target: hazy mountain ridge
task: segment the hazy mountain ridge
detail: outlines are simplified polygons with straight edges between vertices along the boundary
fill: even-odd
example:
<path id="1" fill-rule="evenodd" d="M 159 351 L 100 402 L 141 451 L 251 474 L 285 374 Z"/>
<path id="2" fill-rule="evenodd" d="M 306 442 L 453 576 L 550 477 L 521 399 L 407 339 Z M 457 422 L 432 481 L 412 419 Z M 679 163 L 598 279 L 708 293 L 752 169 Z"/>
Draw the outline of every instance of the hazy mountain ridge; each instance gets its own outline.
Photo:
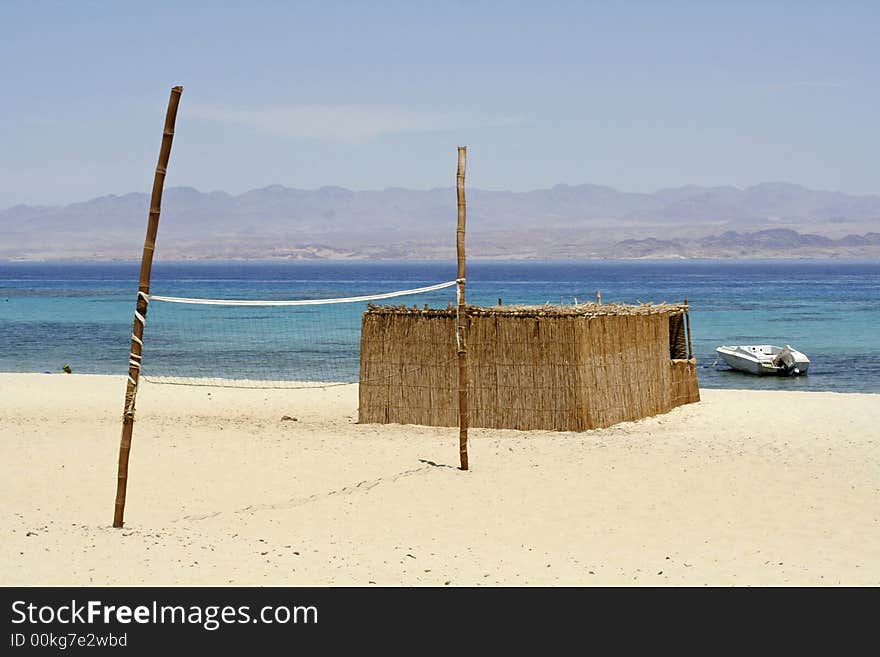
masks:
<path id="1" fill-rule="evenodd" d="M 598 185 L 564 185 L 524 192 L 468 190 L 468 246 L 472 257 L 729 257 L 733 254 L 769 256 L 811 255 L 880 256 L 875 230 L 880 224 L 880 196 L 813 190 L 788 183 L 762 183 L 748 188 L 689 186 L 636 194 Z M 189 187 L 168 188 L 164 194 L 158 253 L 164 258 L 446 258 L 454 253 L 455 189 L 412 190 L 397 188 L 359 192 L 337 187 L 305 190 L 274 185 L 236 195 L 220 192 L 204 193 Z M 147 193 L 104 196 L 64 206 L 16 206 L 0 212 L 0 259 L 136 259 L 140 253 L 149 205 Z"/>
<path id="2" fill-rule="evenodd" d="M 616 244 L 615 252 L 622 257 L 722 257 L 726 258 L 745 257 L 777 257 L 781 256 L 798 257 L 820 256 L 837 257 L 868 255 L 880 251 L 880 233 L 870 232 L 863 235 L 850 234 L 838 239 L 812 234 L 802 234 L 789 229 L 771 229 L 761 231 L 740 233 L 736 231 L 727 231 L 719 235 L 712 235 L 696 239 L 679 239 L 665 240 L 653 238 L 624 240 Z"/>

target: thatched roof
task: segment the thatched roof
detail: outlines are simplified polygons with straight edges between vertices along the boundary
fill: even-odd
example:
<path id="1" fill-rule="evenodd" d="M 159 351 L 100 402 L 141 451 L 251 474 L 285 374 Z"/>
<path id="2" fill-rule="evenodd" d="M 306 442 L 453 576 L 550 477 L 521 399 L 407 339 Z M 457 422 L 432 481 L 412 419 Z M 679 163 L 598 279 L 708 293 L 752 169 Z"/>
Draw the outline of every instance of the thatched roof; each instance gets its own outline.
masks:
<path id="1" fill-rule="evenodd" d="M 688 307 L 684 304 L 648 303 L 633 305 L 606 303 L 584 303 L 568 305 L 542 305 L 478 306 L 467 306 L 467 316 L 530 317 L 553 317 L 576 316 L 584 317 L 671 314 L 678 314 L 686 311 Z M 368 304 L 368 312 L 378 314 L 415 314 L 427 317 L 454 317 L 456 310 L 452 305 L 446 308 L 436 308 L 380 305 Z"/>

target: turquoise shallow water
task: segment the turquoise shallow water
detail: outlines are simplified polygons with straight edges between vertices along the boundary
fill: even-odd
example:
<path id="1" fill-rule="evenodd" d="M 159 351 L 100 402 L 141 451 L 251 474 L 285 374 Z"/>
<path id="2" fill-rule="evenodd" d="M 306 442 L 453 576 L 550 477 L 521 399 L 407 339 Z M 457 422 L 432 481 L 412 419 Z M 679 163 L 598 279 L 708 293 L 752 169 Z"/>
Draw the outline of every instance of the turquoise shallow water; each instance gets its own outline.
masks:
<path id="1" fill-rule="evenodd" d="M 605 302 L 680 301 L 688 296 L 701 387 L 880 392 L 880 263 L 843 261 L 719 261 L 475 262 L 468 265 L 468 301 L 477 304 L 511 303 L 563 303 L 592 299 L 599 288 Z M 0 372 L 56 372 L 68 362 L 76 372 L 121 374 L 125 372 L 138 268 L 136 264 L 0 264 Z M 296 310 L 295 321 L 275 309 L 173 308 L 155 303 L 151 305 L 144 358 L 159 373 L 190 375 L 202 373 L 208 360 L 237 375 L 263 371 L 267 361 L 319 380 L 357 377 L 358 319 L 363 306 L 319 306 Z M 455 278 L 454 263 L 320 262 L 275 263 L 155 263 L 152 293 L 188 297 L 274 299 L 323 298 L 377 293 L 422 286 Z M 811 356 L 810 375 L 791 379 L 755 377 L 734 372 L 716 362 L 714 348 L 721 344 L 759 344 L 790 344 Z M 402 301 L 444 306 L 454 299 L 454 291 L 446 290 Z"/>

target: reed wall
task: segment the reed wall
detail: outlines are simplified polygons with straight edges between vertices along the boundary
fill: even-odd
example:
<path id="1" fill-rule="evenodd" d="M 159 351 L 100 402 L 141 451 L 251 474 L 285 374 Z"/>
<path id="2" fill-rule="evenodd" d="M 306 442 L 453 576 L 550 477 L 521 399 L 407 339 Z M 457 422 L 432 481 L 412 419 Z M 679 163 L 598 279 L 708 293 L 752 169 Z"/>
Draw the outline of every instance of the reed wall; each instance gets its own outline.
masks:
<path id="1" fill-rule="evenodd" d="M 695 363 L 691 360 L 674 360 L 680 340 L 669 319 L 683 312 L 676 306 L 599 306 L 584 310 L 468 307 L 466 339 L 469 364 L 469 397 L 470 425 L 474 427 L 581 431 L 667 412 L 673 407 L 699 400 Z M 451 426 L 458 425 L 455 311 L 374 307 L 364 314 L 362 327 L 359 418 L 360 423 L 394 423 Z"/>
<path id="2" fill-rule="evenodd" d="M 672 388 L 671 407 L 675 407 L 700 401 L 695 359 L 678 359 L 671 362 L 671 382 Z"/>

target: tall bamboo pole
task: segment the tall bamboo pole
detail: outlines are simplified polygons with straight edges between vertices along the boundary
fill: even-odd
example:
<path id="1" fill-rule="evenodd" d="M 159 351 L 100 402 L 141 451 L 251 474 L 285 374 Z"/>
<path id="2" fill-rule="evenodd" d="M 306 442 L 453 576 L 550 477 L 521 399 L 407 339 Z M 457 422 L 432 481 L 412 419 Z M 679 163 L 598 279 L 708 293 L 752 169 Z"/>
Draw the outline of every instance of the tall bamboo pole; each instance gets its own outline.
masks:
<path id="1" fill-rule="evenodd" d="M 174 86 L 171 91 L 166 116 L 159 156 L 152 191 L 147 231 L 144 246 L 140 271 L 140 277 L 132 335 L 128 376 L 125 397 L 122 431 L 118 463 L 117 487 L 113 527 L 118 528 L 123 527 L 128 473 L 128 468 L 134 420 L 135 406 L 142 357 L 143 335 L 147 312 L 153 255 L 158 227 L 165 177 L 171 149 L 179 101 L 183 86 Z"/>
<path id="2" fill-rule="evenodd" d="M 466 147 L 460 145 L 458 149 L 457 182 L 457 259 L 458 264 L 457 281 L 457 321 L 456 334 L 458 354 L 459 380 L 459 445 L 461 470 L 468 470 L 468 457 L 467 448 L 469 419 L 468 408 L 468 369 L 465 337 L 466 325 L 466 299 L 465 294 L 466 272 L 465 243 L 466 210 L 465 187 Z"/>

